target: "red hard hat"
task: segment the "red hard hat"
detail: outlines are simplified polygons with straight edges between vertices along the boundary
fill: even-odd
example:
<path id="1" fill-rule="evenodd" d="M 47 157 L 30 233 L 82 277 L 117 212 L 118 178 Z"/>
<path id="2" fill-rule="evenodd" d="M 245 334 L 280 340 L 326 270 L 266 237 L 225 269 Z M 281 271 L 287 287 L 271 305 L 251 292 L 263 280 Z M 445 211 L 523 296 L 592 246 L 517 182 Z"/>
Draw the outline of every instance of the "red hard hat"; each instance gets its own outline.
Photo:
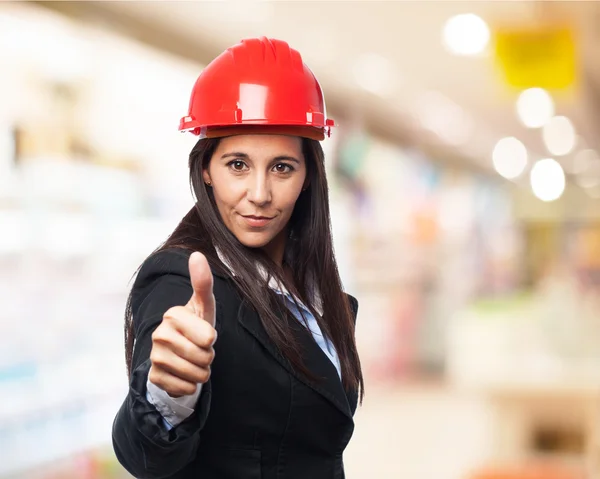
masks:
<path id="1" fill-rule="evenodd" d="M 300 53 L 283 41 L 263 37 L 245 40 L 222 53 L 203 70 L 194 85 L 191 96 L 188 115 L 181 119 L 179 130 L 191 132 L 202 137 L 226 136 L 227 132 L 243 130 L 247 127 L 279 130 L 284 133 L 288 131 L 299 132 L 299 136 L 305 136 L 320 139 L 330 135 L 330 129 L 334 124 L 333 120 L 327 118 L 323 92 L 314 74 L 303 62 Z"/>

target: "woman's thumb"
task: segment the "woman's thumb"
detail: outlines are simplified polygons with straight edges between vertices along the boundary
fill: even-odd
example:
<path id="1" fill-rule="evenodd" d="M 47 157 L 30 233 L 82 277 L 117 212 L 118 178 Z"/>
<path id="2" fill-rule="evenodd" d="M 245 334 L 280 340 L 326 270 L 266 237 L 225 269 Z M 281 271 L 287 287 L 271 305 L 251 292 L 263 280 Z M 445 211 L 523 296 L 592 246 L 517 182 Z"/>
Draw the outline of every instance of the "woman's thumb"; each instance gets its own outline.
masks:
<path id="1" fill-rule="evenodd" d="M 215 308 L 215 301 L 213 291 L 213 277 L 207 260 L 205 256 L 198 252 L 193 252 L 189 259 L 189 270 L 193 294 L 188 304 L 194 311 L 199 316 L 210 323 L 214 326 Z"/>

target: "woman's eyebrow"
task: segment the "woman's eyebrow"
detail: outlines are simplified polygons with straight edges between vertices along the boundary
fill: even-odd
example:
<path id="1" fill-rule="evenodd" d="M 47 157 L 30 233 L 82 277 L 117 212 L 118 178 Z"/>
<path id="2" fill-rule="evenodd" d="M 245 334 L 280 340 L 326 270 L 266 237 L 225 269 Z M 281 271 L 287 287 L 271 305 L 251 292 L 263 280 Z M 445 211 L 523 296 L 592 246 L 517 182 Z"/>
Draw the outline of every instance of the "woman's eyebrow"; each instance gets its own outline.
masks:
<path id="1" fill-rule="evenodd" d="M 246 159 L 250 157 L 245 153 L 241 152 L 230 152 L 222 155 L 221 158 L 224 159 L 229 157 L 233 157 L 244 158 Z"/>
<path id="2" fill-rule="evenodd" d="M 245 159 L 249 159 L 249 155 L 245 153 L 241 152 L 229 152 L 222 155 L 220 159 L 225 159 L 231 157 L 241 158 Z M 279 155 L 274 157 L 272 161 L 291 161 L 301 165 L 301 161 L 295 157 L 287 155 Z"/>
<path id="3" fill-rule="evenodd" d="M 272 160 L 275 161 L 291 161 L 296 163 L 299 164 L 301 163 L 300 160 L 295 157 L 286 155 L 279 155 L 281 156 L 277 156 Z"/>

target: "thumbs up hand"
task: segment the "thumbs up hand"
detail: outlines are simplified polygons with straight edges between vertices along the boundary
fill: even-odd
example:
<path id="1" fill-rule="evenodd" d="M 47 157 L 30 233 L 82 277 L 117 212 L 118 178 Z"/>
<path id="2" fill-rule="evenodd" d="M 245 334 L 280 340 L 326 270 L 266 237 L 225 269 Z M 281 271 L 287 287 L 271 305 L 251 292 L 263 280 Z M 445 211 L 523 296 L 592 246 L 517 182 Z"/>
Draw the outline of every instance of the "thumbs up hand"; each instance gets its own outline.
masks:
<path id="1" fill-rule="evenodd" d="M 215 355 L 213 347 L 217 334 L 215 328 L 215 300 L 213 292 L 213 277 L 206 258 L 201 253 L 195 252 L 189 258 L 189 269 L 193 292 L 192 296 L 186 305 L 172 307 L 163 316 L 163 320 L 152 335 L 152 349 L 150 354 L 151 366 L 148 380 L 173 397 L 194 394 L 198 383 L 206 383 L 210 376 L 210 368 Z"/>

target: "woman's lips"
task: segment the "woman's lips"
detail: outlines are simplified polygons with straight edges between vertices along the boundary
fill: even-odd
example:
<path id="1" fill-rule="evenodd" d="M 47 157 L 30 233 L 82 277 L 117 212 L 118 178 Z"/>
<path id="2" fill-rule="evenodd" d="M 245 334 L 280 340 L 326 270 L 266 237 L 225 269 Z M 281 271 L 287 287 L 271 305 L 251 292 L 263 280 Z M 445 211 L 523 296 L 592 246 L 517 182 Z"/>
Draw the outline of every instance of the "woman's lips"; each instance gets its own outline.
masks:
<path id="1" fill-rule="evenodd" d="M 251 227 L 256 228 L 266 227 L 273 218 L 264 216 L 242 215 L 242 217 L 247 224 Z"/>

